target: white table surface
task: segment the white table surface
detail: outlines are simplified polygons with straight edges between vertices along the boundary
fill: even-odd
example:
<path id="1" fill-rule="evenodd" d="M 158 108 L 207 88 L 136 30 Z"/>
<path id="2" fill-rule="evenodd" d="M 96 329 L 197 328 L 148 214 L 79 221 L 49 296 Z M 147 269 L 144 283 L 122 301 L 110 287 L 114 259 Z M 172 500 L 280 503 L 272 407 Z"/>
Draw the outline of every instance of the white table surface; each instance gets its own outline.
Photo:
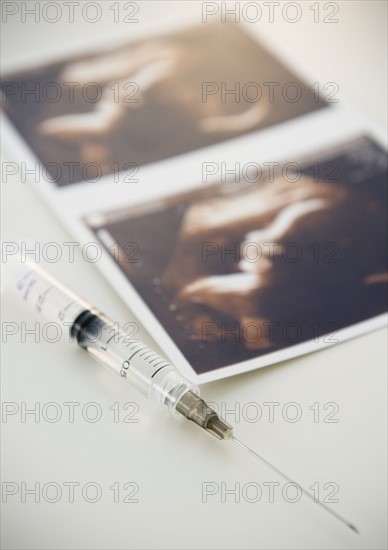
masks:
<path id="1" fill-rule="evenodd" d="M 339 503 L 331 506 L 360 528 L 359 537 L 305 498 L 293 504 L 281 497 L 284 481 L 230 443 L 219 442 L 184 421 L 177 423 L 133 392 L 130 388 L 72 346 L 12 337 L 2 349 L 2 400 L 30 408 L 37 402 L 42 407 L 39 423 L 28 416 L 24 423 L 20 412 L 2 421 L 2 481 L 32 488 L 38 482 L 41 498 L 37 504 L 30 495 L 23 503 L 20 492 L 2 504 L 2 548 L 11 549 L 234 548 L 315 549 L 386 548 L 386 396 L 386 331 L 380 330 L 329 349 L 268 368 L 203 386 L 203 394 L 209 401 L 224 402 L 227 409 L 240 408 L 240 416 L 226 415 L 236 426 L 236 434 L 295 479 L 308 487 L 317 482 L 326 496 L 325 482 L 337 483 Z M 292 48 L 302 61 L 328 81 L 336 81 L 349 100 L 385 130 L 387 93 L 386 46 L 386 1 L 340 1 L 339 24 L 314 24 L 308 16 L 293 26 L 277 19 L 272 28 L 281 35 L 285 48 Z M 31 188 L 15 178 L 2 187 L 2 239 L 6 241 L 27 240 L 40 242 L 73 240 Z M 67 24 L 23 23 L 15 18 L 3 26 L 2 59 L 9 64 L 32 52 L 81 46 L 96 33 L 112 33 L 110 25 L 96 26 L 93 31 L 77 20 L 70 28 Z M 93 265 L 82 262 L 79 254 L 73 264 L 63 262 L 53 265 L 51 271 L 120 322 L 132 315 Z M 8 296 L 3 299 L 2 320 L 32 326 L 37 319 Z M 165 2 L 144 2 L 141 17 L 156 19 L 172 8 Z M 94 424 L 84 420 L 80 410 L 91 401 L 100 405 L 102 419 Z M 303 415 L 299 422 L 289 423 L 280 412 L 289 402 L 298 402 Z M 46 422 L 43 413 L 44 404 L 56 402 L 64 415 L 57 423 Z M 94 504 L 81 497 L 87 483 L 99 484 L 101 499 Z M 337 423 L 323 423 L 324 405 L 329 402 L 338 403 Z M 247 403 L 259 403 L 264 411 L 260 422 L 249 422 Z M 134 416 L 138 423 L 123 423 L 126 402 L 134 402 L 140 407 Z M 123 502 L 126 482 L 138 484 L 137 502 Z M 63 491 L 58 503 L 46 502 L 54 493 L 45 493 L 47 483 L 57 483 Z M 220 491 L 202 503 L 203 482 L 213 483 Z M 74 423 L 68 421 L 66 402 L 78 402 Z M 240 502 L 231 494 L 221 501 L 222 486 L 228 489 L 240 488 Z M 266 402 L 279 402 L 273 423 L 269 422 Z M 278 482 L 273 503 L 269 502 L 267 482 Z M 69 502 L 67 482 L 78 482 L 73 502 Z M 313 419 L 312 403 L 319 403 L 322 415 L 317 423 Z M 114 422 L 111 405 L 119 402 L 120 422 Z M 113 483 L 120 484 L 119 503 L 114 503 Z M 257 503 L 253 490 L 259 484 L 264 494 Z M 172 9 L 186 9 L 186 4 L 175 2 Z M 3 144 L 4 160 L 12 160 Z M 93 499 L 93 485 L 86 496 Z"/>

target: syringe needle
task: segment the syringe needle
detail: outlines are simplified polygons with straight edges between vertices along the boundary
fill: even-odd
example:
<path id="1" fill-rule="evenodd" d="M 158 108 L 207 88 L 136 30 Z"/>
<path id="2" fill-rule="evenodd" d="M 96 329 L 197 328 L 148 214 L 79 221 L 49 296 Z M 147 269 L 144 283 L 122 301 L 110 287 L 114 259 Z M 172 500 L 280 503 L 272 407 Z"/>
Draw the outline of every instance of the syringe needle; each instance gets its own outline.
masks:
<path id="1" fill-rule="evenodd" d="M 264 464 L 289 482 L 297 485 L 301 489 L 302 493 L 306 495 L 316 503 L 317 503 L 323 508 L 345 524 L 356 533 L 359 534 L 359 532 L 355 526 L 350 523 L 337 513 L 328 507 L 320 501 L 314 497 L 311 493 L 302 487 L 297 483 L 291 479 L 277 468 L 270 463 L 256 452 L 247 446 L 235 437 L 233 435 L 232 439 L 235 443 Z"/>

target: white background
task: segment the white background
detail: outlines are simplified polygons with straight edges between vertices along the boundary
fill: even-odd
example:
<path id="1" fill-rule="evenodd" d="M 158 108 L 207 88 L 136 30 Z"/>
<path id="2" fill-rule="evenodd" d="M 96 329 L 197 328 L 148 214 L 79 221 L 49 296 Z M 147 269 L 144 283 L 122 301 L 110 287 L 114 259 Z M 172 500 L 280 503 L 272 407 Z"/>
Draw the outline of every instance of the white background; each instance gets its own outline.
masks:
<path id="1" fill-rule="evenodd" d="M 386 332 L 382 330 L 303 358 L 203 386 L 203 397 L 237 411 L 237 416 L 227 412 L 226 419 L 236 425 L 236 434 L 304 486 L 333 482 L 339 485 L 338 504 L 330 505 L 360 528 L 361 536 L 356 535 L 304 497 L 294 505 L 281 498 L 282 480 L 230 443 L 218 442 L 184 421 L 176 422 L 134 393 L 122 380 L 105 371 L 74 347 L 65 344 L 35 343 L 31 336 L 22 344 L 20 334 L 9 339 L 2 352 L 2 401 L 28 405 L 58 403 L 64 415 L 57 423 L 46 422 L 42 415 L 36 424 L 30 414 L 24 424 L 20 412 L 2 421 L 2 481 L 28 485 L 54 483 L 61 485 L 64 495 L 56 504 L 28 497 L 24 504 L 19 492 L 2 505 L 2 547 L 7 548 L 315 548 L 386 548 Z M 287 51 L 291 51 L 324 80 L 337 82 L 342 93 L 384 131 L 386 118 L 386 2 L 339 2 L 338 24 L 313 24 L 310 2 L 301 2 L 303 17 L 296 25 L 285 22 L 280 15 L 271 26 L 265 17 L 258 25 L 277 34 Z M 2 62 L 10 67 L 32 55 L 75 51 L 100 37 L 129 33 L 123 25 L 112 25 L 112 13 L 105 10 L 103 21 L 93 26 L 77 18 L 74 24 L 21 22 L 17 15 L 3 25 Z M 27 240 L 41 243 L 75 241 L 48 210 L 31 187 L 15 177 L 2 184 L 2 239 L 6 241 Z M 73 264 L 64 260 L 50 266 L 50 270 L 108 314 L 123 322 L 133 317 L 93 265 L 86 263 L 79 252 Z M 140 17 L 158 23 L 167 13 L 190 8 L 189 3 L 143 2 Z M 4 297 L 1 321 L 33 326 L 37 319 L 8 296 Z M 239 482 L 241 490 L 246 483 L 260 484 L 264 494 L 256 504 L 230 494 L 222 504 L 221 483 L 229 489 Z M 127 492 L 121 490 L 119 503 L 114 503 L 111 487 L 116 482 L 122 487 L 127 481 L 139 485 L 138 502 L 122 503 Z M 101 486 L 102 500 L 93 504 L 82 499 L 81 488 L 90 481 Z M 101 421 L 89 424 L 81 414 L 83 405 L 96 401 L 103 412 Z M 291 401 L 299 404 L 303 418 L 297 423 L 286 422 L 281 413 L 283 406 Z M 332 401 L 339 405 L 338 423 L 324 423 L 324 404 Z M 125 402 L 137 402 L 136 423 L 123 423 Z M 249 422 L 247 403 L 260 403 L 264 414 L 258 422 Z M 217 483 L 221 491 L 202 502 L 202 483 Z M 79 402 L 74 423 L 68 421 L 66 402 Z M 281 482 L 275 493 L 275 502 L 269 504 L 267 482 Z M 78 482 L 73 503 L 69 503 L 65 482 Z M 278 402 L 273 423 L 269 422 L 266 402 Z M 114 423 L 110 405 L 119 402 L 121 422 Z M 314 423 L 311 405 L 319 402 L 322 414 L 318 423 Z M 4 160 L 11 160 L 4 141 Z"/>

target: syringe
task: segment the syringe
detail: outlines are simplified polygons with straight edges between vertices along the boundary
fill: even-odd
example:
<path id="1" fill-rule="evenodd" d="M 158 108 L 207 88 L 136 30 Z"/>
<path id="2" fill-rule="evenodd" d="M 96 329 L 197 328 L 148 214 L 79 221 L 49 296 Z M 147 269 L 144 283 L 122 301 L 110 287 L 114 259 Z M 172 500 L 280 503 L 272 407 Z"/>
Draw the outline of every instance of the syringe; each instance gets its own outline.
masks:
<path id="1" fill-rule="evenodd" d="M 11 276 L 22 299 L 47 320 L 58 323 L 69 336 L 70 341 L 76 343 L 95 359 L 126 380 L 144 396 L 167 407 L 174 416 L 182 415 L 195 423 L 219 439 L 232 439 L 232 427 L 221 419 L 215 411 L 206 405 L 199 395 L 199 388 L 181 375 L 179 371 L 167 361 L 129 333 L 121 330 L 115 323 L 67 288 L 35 263 L 28 260 L 24 263 L 15 256 L 6 269 L 13 272 Z"/>
<path id="2" fill-rule="evenodd" d="M 299 486 L 302 492 L 344 523 L 354 531 L 358 532 L 354 526 L 334 511 L 318 500 L 309 492 L 279 470 L 258 454 L 236 438 L 233 434 L 233 428 L 201 399 L 199 388 L 180 374 L 178 370 L 165 359 L 128 333 L 119 329 L 117 324 L 112 321 L 70 290 L 35 263 L 28 260 L 23 261 L 17 254 L 6 266 L 6 278 L 11 282 L 23 301 L 27 303 L 40 315 L 46 319 L 60 324 L 69 336 L 71 342 L 75 342 L 96 360 L 126 380 L 141 393 L 148 398 L 167 407 L 174 416 L 182 416 L 193 422 L 220 440 L 231 440 L 288 481 Z"/>

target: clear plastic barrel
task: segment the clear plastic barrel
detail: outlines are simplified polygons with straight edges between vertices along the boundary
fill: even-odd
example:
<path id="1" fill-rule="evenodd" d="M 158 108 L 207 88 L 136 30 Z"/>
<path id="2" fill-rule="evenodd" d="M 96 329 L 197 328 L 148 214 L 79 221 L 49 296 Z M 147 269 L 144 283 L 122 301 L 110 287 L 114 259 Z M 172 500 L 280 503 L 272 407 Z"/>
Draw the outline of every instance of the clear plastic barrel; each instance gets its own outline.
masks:
<path id="1" fill-rule="evenodd" d="M 188 390 L 199 396 L 199 389 L 179 373 L 177 369 L 162 357 L 127 332 L 120 330 L 117 325 L 67 288 L 35 263 L 30 261 L 22 262 L 20 257 L 16 256 L 3 268 L 7 287 L 13 287 L 21 299 L 39 314 L 49 321 L 58 323 L 63 326 L 71 341 L 76 342 L 98 361 L 112 370 L 126 380 L 146 397 L 164 405 L 174 414 L 178 402 Z"/>

